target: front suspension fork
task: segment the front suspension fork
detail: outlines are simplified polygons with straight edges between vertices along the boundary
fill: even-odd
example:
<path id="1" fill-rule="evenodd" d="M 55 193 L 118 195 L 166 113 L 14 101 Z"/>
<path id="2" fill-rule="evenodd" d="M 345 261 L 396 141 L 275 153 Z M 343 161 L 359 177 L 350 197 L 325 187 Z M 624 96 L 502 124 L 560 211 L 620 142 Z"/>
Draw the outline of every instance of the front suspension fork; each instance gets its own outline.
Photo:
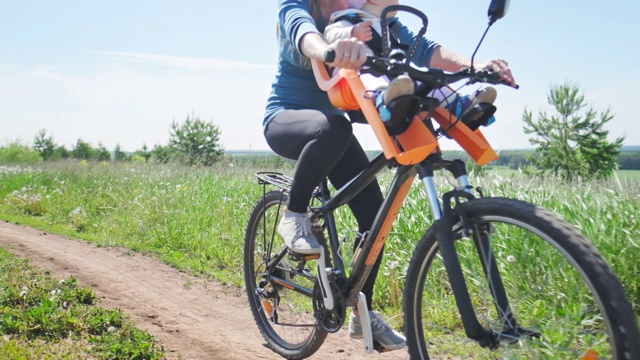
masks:
<path id="1" fill-rule="evenodd" d="M 458 217 L 462 219 L 465 234 L 473 236 L 489 286 L 495 304 L 501 321 L 506 328 L 517 329 L 517 323 L 512 314 L 509 303 L 490 243 L 488 233 L 482 233 L 478 227 L 472 228 L 463 214 L 455 215 L 451 205 L 454 199 L 457 205 L 462 198 L 469 200 L 474 199 L 465 166 L 462 161 L 441 163 L 442 167 L 448 170 L 457 178 L 458 188 L 444 194 L 441 206 L 433 178 L 433 163 L 424 163 L 418 166 L 420 176 L 425 186 L 433 215 L 436 220 L 433 225 L 439 246 L 465 330 L 467 337 L 476 340 L 482 347 L 495 348 L 499 345 L 500 335 L 493 331 L 484 329 L 479 322 L 471 301 L 466 282 L 455 246 L 452 229 L 456 224 Z"/>

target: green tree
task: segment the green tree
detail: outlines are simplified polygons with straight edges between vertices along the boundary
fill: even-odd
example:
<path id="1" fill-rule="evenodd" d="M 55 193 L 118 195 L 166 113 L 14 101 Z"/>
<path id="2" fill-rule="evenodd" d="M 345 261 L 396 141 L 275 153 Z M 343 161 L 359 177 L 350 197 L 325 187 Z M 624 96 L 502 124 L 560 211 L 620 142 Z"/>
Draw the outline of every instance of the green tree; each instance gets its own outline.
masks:
<path id="1" fill-rule="evenodd" d="M 36 135 L 34 140 L 34 144 L 33 148 L 39 153 L 43 160 L 50 160 L 54 156 L 55 148 L 55 144 L 52 135 L 48 135 L 45 129 L 40 129 Z"/>
<path id="2" fill-rule="evenodd" d="M 142 149 L 136 150 L 132 156 L 136 157 L 137 161 L 144 160 L 143 162 L 147 162 L 151 156 L 151 152 L 148 149 L 147 145 L 143 143 Z"/>
<path id="3" fill-rule="evenodd" d="M 151 158 L 150 156 L 151 161 L 156 163 L 165 164 L 171 161 L 175 158 L 175 151 L 172 147 L 168 145 L 164 146 L 159 145 L 155 145 L 153 150 L 151 152 Z"/>
<path id="4" fill-rule="evenodd" d="M 90 160 L 96 158 L 96 151 L 90 143 L 85 142 L 79 138 L 76 143 L 76 145 L 72 148 L 71 153 L 71 157 L 75 159 Z"/>
<path id="5" fill-rule="evenodd" d="M 68 159 L 70 156 L 70 152 L 66 148 L 64 145 L 56 145 L 51 159 L 53 160 Z"/>
<path id="6" fill-rule="evenodd" d="M 129 159 L 129 156 L 123 151 L 122 150 L 119 144 L 120 143 L 117 143 L 114 150 L 114 155 L 113 159 L 116 161 L 125 161 Z"/>
<path id="7" fill-rule="evenodd" d="M 99 161 L 110 161 L 111 159 L 111 154 L 102 143 L 99 143 L 95 153 L 95 158 Z"/>
<path id="8" fill-rule="evenodd" d="M 625 137 L 617 138 L 613 143 L 607 140 L 608 131 L 603 128 L 614 117 L 611 108 L 598 113 L 591 105 L 586 102 L 584 94 L 578 84 L 551 85 L 547 99 L 548 103 L 555 108 L 558 114 L 550 116 L 545 111 L 539 111 L 537 121 L 533 117 L 532 112 L 525 108 L 523 117 L 525 133 L 534 135 L 529 140 L 531 144 L 535 146 L 539 157 L 536 161 L 536 165 L 544 172 L 548 171 L 568 179 L 575 177 L 593 176 L 607 178 L 613 175 L 616 165 L 616 159 Z"/>
<path id="9" fill-rule="evenodd" d="M 174 121 L 171 125 L 170 139 L 169 146 L 175 150 L 175 154 L 181 162 L 190 165 L 201 165 L 210 166 L 221 158 L 224 152 L 220 143 L 220 131 L 218 127 L 210 122 L 206 122 L 192 116 L 186 119 L 184 123 L 180 124 Z"/>

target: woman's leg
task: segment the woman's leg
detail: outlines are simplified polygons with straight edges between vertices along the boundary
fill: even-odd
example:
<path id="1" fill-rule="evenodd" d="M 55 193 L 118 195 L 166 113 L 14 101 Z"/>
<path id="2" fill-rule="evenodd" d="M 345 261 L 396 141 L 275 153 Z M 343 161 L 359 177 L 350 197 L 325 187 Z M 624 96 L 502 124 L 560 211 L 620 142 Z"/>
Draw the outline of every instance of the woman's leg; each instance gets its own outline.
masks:
<path id="1" fill-rule="evenodd" d="M 382 192 L 377 181 L 373 181 L 348 203 L 358 223 L 360 234 L 370 230 L 383 200 Z M 355 136 L 352 136 L 346 151 L 340 160 L 334 167 L 329 176 L 329 178 L 334 187 L 339 188 L 343 186 L 358 174 L 369 164 L 369 160 Z M 383 255 L 384 249 L 383 249 L 363 287 L 362 292 L 366 296 L 368 309 L 372 309 L 372 302 L 374 285 Z"/>
<path id="2" fill-rule="evenodd" d="M 265 130 L 265 137 L 272 150 L 283 157 L 298 160 L 296 167 L 288 208 L 293 211 L 302 213 L 306 212 L 313 190 L 327 175 L 334 187 L 340 188 L 354 177 L 368 165 L 369 161 L 364 151 L 352 133 L 352 126 L 344 117 L 337 115 L 327 115 L 317 110 L 283 110 L 270 122 Z M 359 232 L 369 231 L 383 199 L 379 184 L 375 181 L 350 201 L 349 205 L 359 225 Z M 379 257 L 362 291 L 366 296 L 370 309 L 374 285 L 382 256 Z"/>
<path id="3" fill-rule="evenodd" d="M 265 130 L 265 135 L 267 142 L 273 151 L 282 156 L 297 161 L 288 207 L 289 210 L 300 213 L 306 213 L 313 191 L 330 172 L 341 158 L 348 146 L 352 135 L 352 126 L 346 118 L 337 114 L 328 114 L 315 110 L 284 110 L 269 122 Z"/>

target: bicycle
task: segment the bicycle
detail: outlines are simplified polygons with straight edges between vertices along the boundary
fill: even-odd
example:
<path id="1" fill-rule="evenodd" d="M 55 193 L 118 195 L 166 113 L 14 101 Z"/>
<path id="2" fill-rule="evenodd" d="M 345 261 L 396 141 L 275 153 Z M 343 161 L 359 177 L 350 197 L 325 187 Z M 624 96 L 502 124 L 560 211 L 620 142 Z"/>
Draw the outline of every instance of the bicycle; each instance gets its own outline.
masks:
<path id="1" fill-rule="evenodd" d="M 475 124 L 465 124 L 425 95 L 433 89 L 462 80 L 472 83 L 502 84 L 497 74 L 471 68 L 454 73 L 417 69 L 408 65 L 414 50 L 414 46 L 407 54 L 393 54 L 385 47 L 383 57 L 370 57 L 362 70 L 393 78 L 406 73 L 420 84 L 413 95 L 406 95 L 389 104 L 393 115 L 389 121 L 382 121 L 372 101 L 356 94 L 363 94 L 365 89 L 355 71 L 341 69 L 339 77 L 331 78 L 321 62 L 313 64 L 320 87 L 328 92 L 333 104 L 345 110 L 361 110 L 382 146 L 382 152 L 351 182 L 332 193 L 326 179 L 316 188 L 310 210 L 314 234 L 325 249 L 321 255 L 306 256 L 290 252 L 277 233 L 276 228 L 287 201 L 292 178 L 276 172 L 256 173 L 264 193 L 252 211 L 246 231 L 244 255 L 246 289 L 253 316 L 270 349 L 286 358 L 299 359 L 309 357 L 319 349 L 328 334 L 337 332 L 345 322 L 347 307 L 358 306 L 362 319 L 366 352 L 384 351 L 367 330 L 366 301 L 360 291 L 387 238 L 415 178 L 419 177 L 424 185 L 434 222 L 418 243 L 409 263 L 404 290 L 404 328 L 411 359 L 428 359 L 427 342 L 455 347 L 456 355 L 466 351 L 474 357 L 527 358 L 640 359 L 640 336 L 632 307 L 619 280 L 593 245 L 575 228 L 550 211 L 516 199 L 484 197 L 482 189 L 471 186 L 465 164 L 461 159 L 444 160 L 438 146 L 438 137 L 445 135 L 457 141 L 476 163 L 483 165 L 496 159 L 497 155 Z M 362 234 L 348 272 L 340 251 L 341 243 L 334 213 L 389 166 L 396 171 L 375 222 L 368 233 Z M 458 182 L 453 189 L 439 196 L 434 179 L 434 172 L 440 170 L 450 172 Z M 463 326 L 447 324 L 444 331 L 433 331 L 432 307 L 442 306 L 440 313 L 459 315 L 444 320 L 449 323 L 461 322 Z M 423 25 L 417 37 L 424 35 L 428 21 L 424 14 L 408 6 L 389 6 L 382 14 L 383 23 L 387 11 L 406 11 L 421 17 Z M 491 24 L 503 16 L 506 9 L 505 1 L 493 0 L 490 7 Z M 477 345 L 494 351 L 480 354 Z M 472 342 L 455 337 L 460 332 Z M 424 119 L 414 115 L 428 112 Z"/>

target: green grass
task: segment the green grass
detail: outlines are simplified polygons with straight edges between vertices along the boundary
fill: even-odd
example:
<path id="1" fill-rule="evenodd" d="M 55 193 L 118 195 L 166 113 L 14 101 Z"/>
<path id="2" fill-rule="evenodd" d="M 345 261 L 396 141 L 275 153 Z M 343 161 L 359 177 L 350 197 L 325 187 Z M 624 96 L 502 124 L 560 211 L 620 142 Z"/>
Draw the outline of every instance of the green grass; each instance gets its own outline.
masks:
<path id="1" fill-rule="evenodd" d="M 39 164 L 35 167 L 0 166 L 0 218 L 91 241 L 102 246 L 124 246 L 138 252 L 154 254 L 177 268 L 204 276 L 210 276 L 237 286 L 243 286 L 242 253 L 245 226 L 252 208 L 263 192 L 253 175 L 255 168 L 222 164 L 212 168 L 195 168 L 125 163 L 86 163 L 62 162 Z M 640 172 L 620 172 L 617 178 L 607 181 L 580 181 L 565 183 L 555 179 L 529 178 L 516 171 L 501 168 L 478 177 L 472 176 L 472 183 L 485 188 L 485 195 L 518 198 L 552 210 L 577 227 L 591 240 L 604 256 L 622 281 L 635 308 L 636 314 L 640 313 L 640 231 L 638 215 L 640 211 Z M 432 221 L 423 186 L 416 182 L 389 237 L 374 300 L 375 306 L 391 316 L 401 314 L 404 275 L 414 248 Z M 351 244 L 354 238 L 355 221 L 346 208 L 338 211 L 341 237 L 347 240 L 344 246 L 345 263 L 349 264 Z M 440 191 L 447 191 L 453 185 L 436 175 Z M 379 180 L 384 188 L 389 186 L 391 174 L 386 174 Z"/>
<path id="2" fill-rule="evenodd" d="M 620 170 L 616 172 L 620 179 L 630 179 L 639 180 L 640 182 L 640 170 Z"/>
<path id="3" fill-rule="evenodd" d="M 96 306 L 98 300 L 91 290 L 78 286 L 74 278 L 64 279 L 54 279 L 49 273 L 33 270 L 28 264 L 28 260 L 20 259 L 0 248 L 0 336 L 0 359 L 70 359 L 89 358 L 112 359 L 160 359 L 163 353 L 149 334 L 137 329 L 129 319 L 119 310 L 109 310 Z"/>

